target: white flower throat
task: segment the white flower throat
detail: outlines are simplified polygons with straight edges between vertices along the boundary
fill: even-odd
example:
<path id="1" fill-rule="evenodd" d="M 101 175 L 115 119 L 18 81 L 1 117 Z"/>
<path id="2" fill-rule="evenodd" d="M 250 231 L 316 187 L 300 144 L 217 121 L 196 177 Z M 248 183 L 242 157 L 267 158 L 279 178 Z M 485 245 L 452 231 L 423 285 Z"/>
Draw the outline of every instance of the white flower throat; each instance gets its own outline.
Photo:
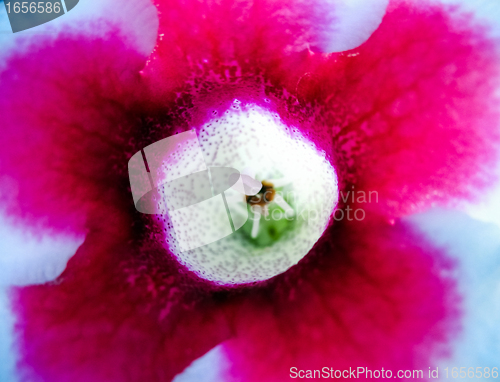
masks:
<path id="1" fill-rule="evenodd" d="M 248 192 L 247 196 L 240 195 L 242 203 L 238 203 L 232 212 L 250 218 L 231 235 L 215 242 L 186 251 L 181 250 L 169 217 L 165 215 L 166 233 L 166 245 L 182 264 L 202 278 L 218 284 L 242 284 L 265 280 L 285 271 L 302 259 L 322 235 L 338 202 L 337 178 L 334 169 L 321 151 L 300 134 L 286 127 L 276 114 L 255 105 L 243 105 L 236 99 L 232 107 L 221 116 L 216 116 L 198 130 L 199 141 L 206 164 L 211 167 L 230 167 L 239 170 L 246 189 L 253 188 L 259 193 Z M 181 170 L 191 165 L 181 159 L 174 165 Z M 174 167 L 168 171 L 177 171 Z"/>

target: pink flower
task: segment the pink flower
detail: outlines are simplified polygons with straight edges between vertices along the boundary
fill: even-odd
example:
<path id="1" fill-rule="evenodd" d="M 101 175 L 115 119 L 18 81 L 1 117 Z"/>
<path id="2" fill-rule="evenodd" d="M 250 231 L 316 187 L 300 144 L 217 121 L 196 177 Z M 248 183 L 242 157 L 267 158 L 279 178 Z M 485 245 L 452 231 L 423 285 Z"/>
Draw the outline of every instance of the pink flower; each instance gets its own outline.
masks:
<path id="1" fill-rule="evenodd" d="M 328 53 L 342 45 L 327 36 L 335 36 L 335 3 L 313 2 L 239 1 L 201 2 L 157 1 L 159 24 L 157 44 L 148 57 L 116 29 L 110 28 L 105 37 L 67 32 L 31 40 L 28 49 L 11 54 L 0 77 L 1 91 L 0 196 L 8 217 L 28 230 L 86 238 L 56 281 L 12 290 L 12 302 L 17 318 L 20 374 L 24 380 L 67 381 L 169 381 L 209 350 L 222 343 L 231 365 L 225 378 L 237 381 L 278 381 L 290 379 L 290 369 L 357 368 L 400 370 L 424 369 L 424 373 L 450 351 L 450 342 L 460 331 L 460 297 L 453 274 L 454 265 L 443 248 L 436 248 L 400 218 L 436 205 L 451 205 L 459 199 L 474 200 L 495 180 L 491 172 L 496 162 L 498 107 L 494 94 L 498 80 L 499 59 L 497 45 L 487 38 L 486 30 L 456 9 L 426 2 L 390 1 L 383 21 L 366 42 L 344 53 Z M 231 108 L 235 100 L 273 115 L 284 125 L 300 134 L 335 170 L 340 194 L 338 210 L 363 208 L 363 219 L 335 219 L 333 213 L 310 251 L 297 264 L 264 281 L 223 286 L 198 274 L 166 244 L 163 220 L 136 212 L 129 188 L 127 162 L 134 153 L 157 140 L 193 128 L 201 131 Z M 376 202 L 368 203 L 353 197 L 355 190 L 378 195 Z M 276 239 L 275 253 L 290 251 Z"/>

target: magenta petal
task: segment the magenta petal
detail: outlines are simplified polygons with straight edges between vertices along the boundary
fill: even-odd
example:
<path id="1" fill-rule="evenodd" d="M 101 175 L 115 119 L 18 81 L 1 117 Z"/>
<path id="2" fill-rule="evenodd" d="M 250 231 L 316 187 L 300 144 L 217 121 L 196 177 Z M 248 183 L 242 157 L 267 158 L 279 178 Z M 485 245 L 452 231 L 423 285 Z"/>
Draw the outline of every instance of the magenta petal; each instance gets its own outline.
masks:
<path id="1" fill-rule="evenodd" d="M 238 311 L 236 329 L 237 337 L 224 344 L 231 364 L 230 381 L 290 381 L 290 368 L 307 369 L 368 367 L 374 369 L 390 369 L 395 373 L 401 369 L 427 368 L 435 364 L 435 356 L 446 354 L 446 341 L 457 332 L 458 299 L 454 283 L 449 275 L 451 268 L 439 251 L 426 244 L 422 237 L 416 235 L 406 226 L 400 223 L 392 226 L 379 219 L 370 218 L 363 222 L 345 223 L 329 230 L 312 251 L 301 263 L 285 274 L 277 277 L 258 293 L 251 295 Z"/>
<path id="2" fill-rule="evenodd" d="M 317 123 L 323 125 L 324 146 L 329 145 L 333 134 L 335 146 L 332 154 L 338 163 L 339 172 L 345 171 L 344 180 L 366 191 L 375 191 L 379 194 L 381 207 L 385 213 L 398 215 L 416 211 L 435 202 L 447 202 L 455 198 L 477 198 L 478 191 L 491 184 L 493 179 L 492 171 L 497 159 L 496 147 L 499 141 L 499 105 L 495 92 L 499 85 L 500 61 L 498 45 L 488 38 L 488 30 L 483 26 L 474 23 L 470 16 L 459 13 L 456 9 L 420 2 L 392 1 L 382 24 L 365 44 L 350 52 L 333 55 L 318 67 L 313 75 L 304 76 L 299 91 L 305 102 L 310 101 L 317 103 L 321 109 Z M 311 134 L 319 135 L 317 127 Z"/>
<path id="3" fill-rule="evenodd" d="M 0 202 L 7 207 L 9 213 L 33 225 L 39 225 L 64 231 L 83 232 L 89 212 L 110 204 L 116 205 L 126 197 L 127 175 L 122 164 L 127 162 L 132 128 L 139 118 L 137 103 L 142 94 L 139 70 L 143 67 L 145 60 L 140 54 L 124 46 L 118 37 L 111 34 L 105 40 L 87 40 L 82 36 L 60 36 L 55 40 L 49 38 L 39 39 L 25 51 L 13 55 L 7 62 L 7 69 L 0 74 L 2 127 L 0 145 L 0 159 L 2 192 Z"/>
<path id="4" fill-rule="evenodd" d="M 106 223 L 109 228 L 90 234 L 59 279 L 52 283 L 14 290 L 13 300 L 18 319 L 17 326 L 21 356 L 19 370 L 25 381 L 40 378 L 53 382 L 169 381 L 192 361 L 230 336 L 224 313 L 204 286 L 184 273 L 160 246 L 131 244 L 126 237 L 129 224 L 127 218 Z"/>
<path id="5" fill-rule="evenodd" d="M 306 1 L 294 0 L 285 2 L 281 1 L 240 1 L 224 0 L 215 2 L 197 1 L 160 0 L 155 2 L 159 12 L 160 23 L 158 44 L 148 62 L 146 73 L 152 77 L 151 86 L 161 97 L 172 97 L 171 91 L 183 86 L 186 79 L 191 84 L 198 85 L 193 77 L 204 73 L 214 80 L 234 82 L 236 77 L 243 79 L 262 80 L 261 74 L 268 72 L 282 80 L 286 70 L 299 71 L 303 68 L 298 65 L 296 55 L 302 59 L 309 49 L 317 50 L 318 45 L 324 45 L 325 30 L 334 29 L 335 17 L 332 11 L 336 4 L 326 1 Z"/>
<path id="6" fill-rule="evenodd" d="M 313 12 L 305 12 L 300 2 L 290 2 L 282 13 L 272 11 L 277 4 L 264 2 L 252 3 L 247 10 L 242 3 L 223 2 L 209 5 L 201 2 L 160 2 L 160 35 L 158 45 L 149 62 L 145 72 L 154 92 L 168 100 L 174 89 L 184 96 L 190 92 L 212 92 L 214 83 L 230 87 L 251 79 L 265 83 L 266 95 L 277 96 L 282 102 L 280 116 L 286 121 L 291 114 L 305 121 L 300 128 L 330 155 L 344 184 L 378 193 L 380 202 L 375 208 L 396 216 L 420 210 L 435 202 L 449 202 L 455 198 L 477 198 L 478 192 L 493 183 L 492 169 L 497 159 L 496 146 L 500 140 L 497 128 L 499 124 L 498 102 L 494 94 L 500 78 L 500 56 L 496 42 L 488 38 L 488 29 L 456 9 L 423 1 L 419 3 L 393 0 L 380 26 L 367 41 L 358 48 L 339 54 L 323 55 L 310 50 L 296 51 L 290 47 L 297 41 L 308 38 L 306 23 L 321 25 L 326 20 Z"/>
<path id="7" fill-rule="evenodd" d="M 191 60 L 205 59 L 220 62 L 235 60 L 250 61 L 258 55 L 261 60 L 269 62 L 288 52 L 318 47 L 323 41 L 325 31 L 334 29 L 335 19 L 334 11 L 335 2 L 293 0 L 285 2 L 269 0 L 249 1 L 237 1 L 225 0 L 214 2 L 198 1 L 160 0 L 155 3 L 159 11 L 160 31 L 159 47 L 169 47 L 177 53 Z"/>
<path id="8" fill-rule="evenodd" d="M 52 382 L 115 381 L 167 381 L 212 347 L 234 335 L 225 345 L 233 365 L 232 375 L 239 381 L 288 381 L 290 366 L 301 369 L 362 367 L 400 369 L 426 368 L 434 363 L 433 355 L 446 353 L 446 343 L 457 331 L 458 299 L 444 255 L 402 224 L 389 225 L 390 218 L 454 197 L 467 197 L 490 182 L 488 167 L 495 161 L 494 144 L 498 142 L 496 104 L 492 97 L 498 78 L 498 54 L 483 29 L 444 8 L 394 0 L 381 26 L 363 46 L 346 54 L 322 55 L 308 51 L 297 52 L 304 25 L 291 1 L 286 18 L 275 12 L 282 4 L 259 2 L 249 12 L 242 3 L 222 2 L 209 6 L 204 3 L 160 2 L 161 20 L 159 43 L 141 76 L 144 59 L 112 36 L 106 41 L 88 41 L 67 37 L 33 48 L 29 56 L 14 56 L 0 78 L 3 93 L 0 109 L 4 123 L 0 155 L 3 179 L 16 186 L 1 201 L 8 200 L 10 214 L 63 230 L 91 229 L 86 241 L 57 282 L 16 290 L 14 297 L 22 359 L 20 365 L 27 379 L 37 376 Z M 343 184 L 378 193 L 380 202 L 367 207 L 367 221 L 335 222 L 300 264 L 270 281 L 231 296 L 215 291 L 182 269 L 158 243 L 147 238 L 153 228 L 134 214 L 127 181 L 126 162 L 142 146 L 133 138 L 144 132 L 144 141 L 163 137 L 202 118 L 192 104 L 200 88 L 200 103 L 209 104 L 204 97 L 216 99 L 220 105 L 233 101 L 231 95 L 246 92 L 241 80 L 273 99 L 283 120 L 304 122 L 297 127 L 329 154 Z M 155 96 L 146 93 L 143 77 Z M 372 206 L 382 216 L 370 217 Z"/>

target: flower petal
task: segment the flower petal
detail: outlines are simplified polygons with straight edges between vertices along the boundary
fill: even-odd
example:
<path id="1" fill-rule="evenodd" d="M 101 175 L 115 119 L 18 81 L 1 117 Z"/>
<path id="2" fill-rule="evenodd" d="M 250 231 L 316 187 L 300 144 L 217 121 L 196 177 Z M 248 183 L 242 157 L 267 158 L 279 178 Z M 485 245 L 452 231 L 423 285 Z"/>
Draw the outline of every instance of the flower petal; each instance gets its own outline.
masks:
<path id="1" fill-rule="evenodd" d="M 460 212 L 440 209 L 435 208 L 425 213 L 414 215 L 404 219 L 411 223 L 436 245 L 447 248 L 450 257 L 457 260 L 456 272 L 459 291 L 463 297 L 462 306 L 463 315 L 462 322 L 463 329 L 460 335 L 453 339 L 451 357 L 445 361 L 443 367 L 460 367 L 466 364 L 482 365 L 481 368 L 490 367 L 490 373 L 492 368 L 497 366 L 498 355 L 500 354 L 500 329 L 498 325 L 500 318 L 500 228 L 492 224 L 488 224 L 474 220 Z"/>
<path id="2" fill-rule="evenodd" d="M 298 0 L 283 2 L 269 0 L 259 1 L 238 0 L 208 1 L 195 0 L 191 1 L 162 0 L 156 2 L 160 16 L 159 40 L 146 72 L 150 75 L 153 88 L 166 97 L 168 92 L 181 86 L 194 72 L 204 71 L 204 66 L 222 65 L 212 69 L 215 75 L 225 79 L 236 72 L 244 76 L 259 74 L 264 70 L 282 75 L 284 68 L 295 67 L 295 58 L 286 63 L 285 57 L 294 57 L 300 52 L 320 51 L 326 48 L 330 49 L 353 44 L 354 40 L 359 41 L 359 37 L 352 37 L 354 33 L 349 34 L 353 41 L 346 43 L 340 33 L 332 32 L 337 26 L 339 15 L 349 14 L 346 20 L 352 16 L 345 4 L 339 1 Z M 369 22 L 368 29 L 372 29 L 373 22 Z M 358 23 L 363 24 L 366 19 L 362 18 Z M 335 13 L 338 4 L 339 13 Z M 346 27 L 339 24 L 342 30 Z"/>
<path id="3" fill-rule="evenodd" d="M 374 216 L 362 222 L 344 222 L 329 230 L 308 256 L 297 266 L 285 274 L 277 277 L 265 288 L 248 299 L 237 313 L 236 338 L 224 343 L 233 369 L 228 380 L 249 381 L 289 381 L 291 367 L 302 369 L 321 369 L 326 366 L 341 370 L 362 367 L 391 369 L 394 374 L 401 369 L 426 369 L 436 363 L 434 357 L 445 354 L 447 340 L 456 333 L 457 299 L 450 273 L 451 268 L 440 251 L 433 248 L 406 225 L 397 223 L 393 226 Z"/>
<path id="4" fill-rule="evenodd" d="M 381 200 L 379 207 L 394 215 L 416 211 L 435 202 L 448 202 L 456 198 L 477 198 L 477 191 L 490 184 L 494 178 L 494 165 L 497 158 L 496 146 L 499 140 L 498 101 L 495 94 L 499 81 L 499 57 L 497 44 L 488 38 L 483 25 L 474 23 L 469 16 L 443 6 L 393 1 L 381 25 L 365 44 L 348 54 L 333 55 L 302 83 L 299 91 L 305 105 L 309 102 L 326 103 L 316 121 L 323 126 L 323 146 L 329 147 L 332 134 L 334 138 L 334 155 L 339 168 L 348 168 L 343 177 L 347 185 L 355 184 L 358 189 L 378 192 Z"/>
<path id="5" fill-rule="evenodd" d="M 323 52 L 341 52 L 356 48 L 366 41 L 379 26 L 386 11 L 389 0 L 329 0 L 326 2 L 331 4 L 335 17 L 329 29 L 325 30 L 324 42 L 320 46 Z"/>
<path id="6" fill-rule="evenodd" d="M 228 337 L 230 333 L 223 310 L 212 292 L 202 283 L 183 269 L 153 241 L 147 241 L 143 245 L 127 242 L 126 238 L 130 235 L 130 223 L 125 215 L 113 222 L 105 222 L 101 228 L 89 234 L 84 244 L 70 261 L 62 276 L 54 283 L 17 289 L 13 295 L 18 320 L 17 325 L 21 353 L 20 374 L 28 379 L 38 377 L 52 382 L 123 381 L 127 380 L 148 381 L 169 381 L 191 362 Z"/>
<path id="7" fill-rule="evenodd" d="M 57 41 L 38 39 L 36 45 L 30 45 L 30 56 L 15 54 L 9 59 L 6 70 L 0 73 L 2 128 L 0 146 L 0 203 L 5 206 L 6 212 L 17 225 L 20 221 L 34 227 L 51 229 L 78 235 L 88 228 L 87 218 L 92 211 L 98 213 L 109 204 L 125 203 L 128 209 L 126 162 L 128 146 L 133 145 L 131 129 L 140 124 L 141 108 L 137 105 L 142 93 L 139 71 L 144 63 L 144 57 L 123 45 L 115 33 L 105 40 L 90 40 L 72 35 L 61 36 Z"/>
<path id="8" fill-rule="evenodd" d="M 486 222 L 494 223 L 500 228 L 500 163 L 498 163 L 496 172 L 497 176 L 497 181 L 495 185 L 486 191 L 482 193 L 481 197 L 478 201 L 471 203 L 463 203 L 461 209 L 474 219 Z"/>
<path id="9" fill-rule="evenodd" d="M 0 285 L 25 285 L 41 283 L 51 281 L 61 274 L 65 267 L 67 262 L 81 244 L 84 238 L 50 233 L 35 233 L 23 226 L 14 226 L 0 214 Z"/>
<path id="10" fill-rule="evenodd" d="M 2 360 L 0 364 L 0 380 L 5 381 L 14 382 L 18 381 L 15 377 L 15 356 L 13 336 L 12 335 L 14 327 L 14 317 L 9 302 L 8 294 L 5 287 L 0 287 L 0 356 Z"/>
<path id="11" fill-rule="evenodd" d="M 225 381 L 224 374 L 225 376 L 225 369 L 228 363 L 223 345 L 218 345 L 203 356 L 196 360 L 187 368 L 181 373 L 177 375 L 172 382 L 221 382 Z"/>

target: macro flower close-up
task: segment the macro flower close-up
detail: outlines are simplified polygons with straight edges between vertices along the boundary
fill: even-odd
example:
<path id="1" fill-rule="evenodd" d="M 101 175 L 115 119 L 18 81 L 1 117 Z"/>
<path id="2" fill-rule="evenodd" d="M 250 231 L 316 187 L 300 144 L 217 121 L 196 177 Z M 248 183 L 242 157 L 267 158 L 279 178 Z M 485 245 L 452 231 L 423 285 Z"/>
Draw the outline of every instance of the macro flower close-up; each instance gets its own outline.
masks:
<path id="1" fill-rule="evenodd" d="M 469 380 L 500 378 L 500 6 L 495 0 L 217 0 L 62 1 L 62 17 L 16 32 L 11 12 L 23 13 L 23 4 L 4 0 L 0 7 L 0 354 L 0 381 L 13 382 L 269 382 L 299 379 L 348 379 Z"/>

